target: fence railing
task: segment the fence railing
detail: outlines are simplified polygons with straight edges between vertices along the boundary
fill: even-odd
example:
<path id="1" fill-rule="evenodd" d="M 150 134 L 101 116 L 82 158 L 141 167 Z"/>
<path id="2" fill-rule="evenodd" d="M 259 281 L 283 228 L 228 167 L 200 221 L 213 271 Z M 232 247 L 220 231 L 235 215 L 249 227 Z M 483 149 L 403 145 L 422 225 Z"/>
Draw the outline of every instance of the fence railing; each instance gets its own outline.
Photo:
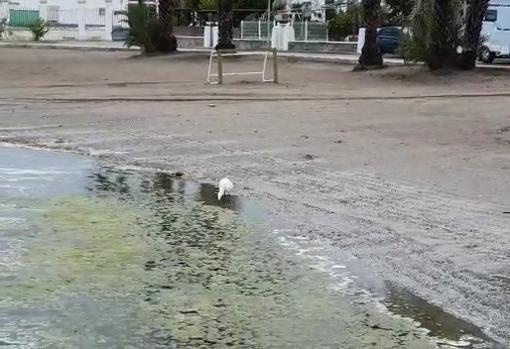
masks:
<path id="1" fill-rule="evenodd" d="M 295 32 L 295 37 L 296 41 L 328 41 L 329 39 L 328 31 L 328 27 L 327 23 L 321 23 L 305 21 L 300 22 L 294 22 L 293 25 Z"/>
<path id="2" fill-rule="evenodd" d="M 296 41 L 328 41 L 328 24 L 326 23 L 311 22 L 307 21 L 300 22 L 294 22 L 290 24 L 294 27 Z M 242 21 L 240 26 L 241 36 L 242 39 L 256 39 L 263 40 L 268 39 L 268 21 Z M 271 21 L 269 24 L 269 36 L 275 24 Z"/>
<path id="3" fill-rule="evenodd" d="M 56 15 L 54 18 L 57 20 L 49 23 L 53 26 L 78 27 L 79 14 L 79 10 L 77 9 L 57 9 L 56 11 L 55 9 Z M 48 16 L 50 14 L 49 10 L 48 12 Z"/>
<path id="4" fill-rule="evenodd" d="M 27 27 L 38 19 L 39 19 L 39 10 L 20 8 L 14 9 L 9 9 L 9 19 L 8 24 L 12 27 Z"/>
<path id="5" fill-rule="evenodd" d="M 47 14 L 46 13 L 48 25 L 53 26 L 77 26 L 79 22 L 80 14 L 79 8 L 69 9 L 49 8 Z M 37 9 L 21 8 L 9 9 L 9 18 L 8 25 L 12 27 L 26 27 L 40 18 L 40 11 Z M 89 8 L 91 9 L 86 9 L 84 13 L 86 26 L 93 27 L 104 27 L 106 23 L 106 19 L 105 8 Z M 120 26 L 120 16 L 114 15 L 114 20 L 116 19 Z"/>
<path id="6" fill-rule="evenodd" d="M 87 26 L 96 27 L 105 26 L 106 21 L 105 18 L 105 8 L 90 8 L 92 9 L 87 9 L 85 12 L 85 23 Z"/>
<path id="7" fill-rule="evenodd" d="M 275 26 L 273 21 L 268 22 L 266 21 L 241 21 L 240 30 L 240 35 L 242 39 L 254 39 L 265 40 L 269 38 L 273 27 Z"/>
<path id="8" fill-rule="evenodd" d="M 175 11 L 175 26 L 192 26 L 203 25 L 207 22 L 217 22 L 218 20 L 216 8 L 207 10 L 188 8 L 177 8 Z M 233 9 L 233 27 L 238 29 L 242 20 L 255 21 L 259 20 L 265 21 L 267 17 L 265 16 L 266 10 L 264 9 Z"/>

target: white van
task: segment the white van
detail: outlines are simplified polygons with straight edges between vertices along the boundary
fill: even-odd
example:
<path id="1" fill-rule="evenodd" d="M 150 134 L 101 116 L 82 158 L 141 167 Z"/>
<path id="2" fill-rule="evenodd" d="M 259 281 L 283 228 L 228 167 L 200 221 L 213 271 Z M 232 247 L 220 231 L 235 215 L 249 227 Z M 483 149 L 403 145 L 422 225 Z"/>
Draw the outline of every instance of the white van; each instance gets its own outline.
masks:
<path id="1" fill-rule="evenodd" d="M 510 58 L 510 1 L 499 0 L 490 2 L 488 9 L 484 18 L 481 34 L 483 42 L 479 54 L 479 59 L 485 63 L 491 63 L 496 58 Z"/>

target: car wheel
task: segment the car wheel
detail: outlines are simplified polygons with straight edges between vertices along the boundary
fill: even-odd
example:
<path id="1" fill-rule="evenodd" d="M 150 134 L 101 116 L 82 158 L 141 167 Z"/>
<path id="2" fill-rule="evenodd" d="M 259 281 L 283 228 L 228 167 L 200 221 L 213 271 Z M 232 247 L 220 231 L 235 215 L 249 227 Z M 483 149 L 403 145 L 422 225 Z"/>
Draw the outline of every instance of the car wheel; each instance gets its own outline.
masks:
<path id="1" fill-rule="evenodd" d="M 479 58 L 483 63 L 487 63 L 489 64 L 493 62 L 496 56 L 495 53 L 490 51 L 488 47 L 485 46 L 480 49 Z"/>

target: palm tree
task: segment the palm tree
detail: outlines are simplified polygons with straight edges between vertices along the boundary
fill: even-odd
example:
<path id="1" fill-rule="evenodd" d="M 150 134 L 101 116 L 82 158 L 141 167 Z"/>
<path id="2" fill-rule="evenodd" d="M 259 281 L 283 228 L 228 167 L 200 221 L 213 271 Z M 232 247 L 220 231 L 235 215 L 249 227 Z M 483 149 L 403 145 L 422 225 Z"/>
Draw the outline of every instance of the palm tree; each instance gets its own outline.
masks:
<path id="1" fill-rule="evenodd" d="M 216 45 L 216 49 L 235 49 L 235 46 L 232 41 L 233 35 L 233 0 L 218 0 L 218 26 L 219 24 L 218 33 L 218 44 Z"/>
<path id="2" fill-rule="evenodd" d="M 380 8 L 381 0 L 363 0 L 362 4 L 364 12 L 364 17 L 366 25 L 365 42 L 359 60 L 359 64 L 357 68 L 363 70 L 372 67 L 382 67 L 383 63 L 382 54 L 377 44 L 377 30 L 380 24 Z"/>
<path id="3" fill-rule="evenodd" d="M 470 70 L 475 68 L 477 56 L 481 44 L 480 35 L 484 18 L 489 4 L 489 0 L 470 0 L 466 15 L 466 23 L 465 27 L 463 51 L 460 62 L 460 68 Z"/>
<path id="4" fill-rule="evenodd" d="M 173 52 L 177 50 L 177 41 L 173 33 L 173 22 L 175 10 L 175 0 L 159 0 L 159 22 L 160 30 L 158 44 L 158 51 L 163 52 Z"/>
<path id="5" fill-rule="evenodd" d="M 435 70 L 445 68 L 456 68 L 458 55 L 456 51 L 459 42 L 459 28 L 453 0 L 434 0 L 433 5 L 433 20 L 431 33 L 430 52 L 430 58 L 428 62 L 428 65 L 431 70 Z"/>

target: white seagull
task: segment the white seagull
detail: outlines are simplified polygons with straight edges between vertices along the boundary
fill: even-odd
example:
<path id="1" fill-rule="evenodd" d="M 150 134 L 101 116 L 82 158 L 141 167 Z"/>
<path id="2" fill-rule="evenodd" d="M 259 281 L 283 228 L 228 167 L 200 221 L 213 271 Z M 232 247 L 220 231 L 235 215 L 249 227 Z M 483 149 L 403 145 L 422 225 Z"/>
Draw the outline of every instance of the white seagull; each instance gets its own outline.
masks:
<path id="1" fill-rule="evenodd" d="M 228 195 L 231 190 L 232 192 L 234 185 L 233 187 L 233 183 L 227 178 L 224 178 L 220 180 L 219 185 L 218 200 L 222 200 L 221 199 L 224 195 Z"/>

